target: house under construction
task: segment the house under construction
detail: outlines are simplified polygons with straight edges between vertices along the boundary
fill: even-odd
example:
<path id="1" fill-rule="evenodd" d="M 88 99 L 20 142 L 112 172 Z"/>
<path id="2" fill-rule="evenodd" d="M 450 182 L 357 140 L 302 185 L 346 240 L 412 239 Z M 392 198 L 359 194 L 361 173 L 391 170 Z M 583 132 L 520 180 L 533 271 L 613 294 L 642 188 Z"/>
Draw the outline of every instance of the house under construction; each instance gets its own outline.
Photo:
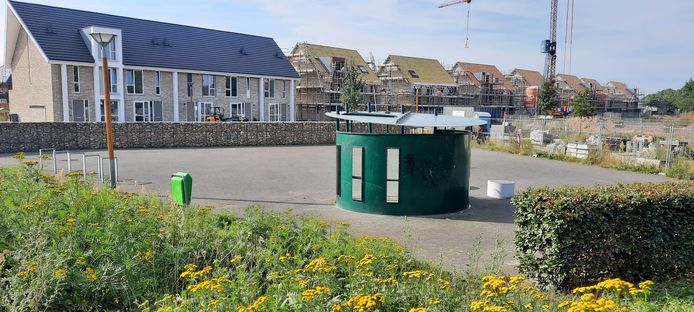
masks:
<path id="1" fill-rule="evenodd" d="M 511 83 L 513 89 L 514 99 L 514 107 L 521 108 L 530 114 L 535 114 L 538 106 L 538 102 L 539 88 L 544 84 L 544 78 L 540 72 L 526 69 L 515 69 L 507 76 L 507 80 Z"/>
<path id="2" fill-rule="evenodd" d="M 515 109 L 513 88 L 511 84 L 496 66 L 492 65 L 462 62 L 458 62 L 450 69 L 450 74 L 455 80 L 459 87 L 461 95 L 472 99 L 471 102 L 474 106 L 478 106 L 477 110 L 490 112 L 495 117 L 499 117 L 504 112 L 512 113 Z"/>
<path id="3" fill-rule="evenodd" d="M 620 113 L 624 117 L 638 117 L 640 112 L 638 94 L 638 89 L 629 89 L 624 82 L 610 81 L 605 86 L 606 96 L 605 111 L 608 112 Z"/>
<path id="4" fill-rule="evenodd" d="M 393 55 L 389 55 L 384 64 L 379 67 L 377 74 L 381 81 L 385 90 L 383 107 L 387 110 L 399 110 L 402 104 L 407 110 L 427 113 L 442 112 L 443 106 L 462 105 L 463 98 L 458 95 L 457 86 L 453 79 L 441 64 L 437 60 L 424 58 Z"/>
<path id="5" fill-rule="evenodd" d="M 340 97 L 345 67 L 351 64 L 357 67 L 364 82 L 364 87 L 362 91 L 362 106 L 368 104 L 375 104 L 380 107 L 382 101 L 378 99 L 381 92 L 381 82 L 359 53 L 355 50 L 305 43 L 298 43 L 287 57 L 301 77 L 296 87 L 296 120 L 324 120 L 326 112 L 336 110 L 340 105 Z"/>

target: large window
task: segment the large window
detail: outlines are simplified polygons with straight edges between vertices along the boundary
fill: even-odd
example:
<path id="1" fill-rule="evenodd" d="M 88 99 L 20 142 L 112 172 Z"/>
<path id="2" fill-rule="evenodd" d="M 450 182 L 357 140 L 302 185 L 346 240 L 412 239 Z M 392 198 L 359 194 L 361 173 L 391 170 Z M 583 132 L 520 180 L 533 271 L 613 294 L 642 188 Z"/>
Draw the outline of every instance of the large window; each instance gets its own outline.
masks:
<path id="1" fill-rule="evenodd" d="M 112 100 L 110 105 L 111 111 L 111 120 L 113 121 L 117 121 L 118 119 L 118 101 Z M 101 121 L 105 121 L 105 117 L 106 115 L 104 105 L 104 100 L 100 100 L 100 111 L 101 115 L 99 119 Z"/>
<path id="2" fill-rule="evenodd" d="M 269 105 L 269 121 L 281 121 L 280 104 L 278 103 L 272 103 L 270 104 Z"/>
<path id="3" fill-rule="evenodd" d="M 118 78 L 117 69 L 113 68 L 109 68 L 108 71 L 110 87 L 110 93 L 115 94 L 119 93 L 118 92 Z M 104 94 L 103 87 L 104 82 L 103 81 L 102 67 L 99 67 L 99 75 L 98 73 L 99 78 L 99 82 L 100 94 Z"/>
<path id="4" fill-rule="evenodd" d="M 215 76 L 211 75 L 203 75 L 202 78 L 202 95 L 205 96 L 211 97 L 215 96 Z"/>
<path id="5" fill-rule="evenodd" d="M 133 104 L 134 121 L 162 121 L 162 101 L 135 101 Z"/>
<path id="6" fill-rule="evenodd" d="M 225 95 L 228 97 L 237 97 L 238 95 L 238 81 L 237 77 L 233 77 L 227 76 L 225 78 Z"/>
<path id="7" fill-rule="evenodd" d="M 268 79 L 264 85 L 264 96 L 267 98 L 274 98 L 275 96 L 275 80 L 271 79 Z"/>
<path id="8" fill-rule="evenodd" d="M 243 120 L 244 117 L 245 119 L 246 113 L 246 109 L 244 103 L 230 103 L 230 110 L 229 115 L 232 119 L 233 120 Z"/>
<path id="9" fill-rule="evenodd" d="M 126 70 L 126 92 L 129 94 L 144 94 L 143 83 L 143 72 L 136 70 Z"/>
<path id="10" fill-rule="evenodd" d="M 73 66 L 73 89 L 74 93 L 79 93 L 80 91 L 80 84 L 79 67 L 77 66 Z"/>
<path id="11" fill-rule="evenodd" d="M 161 95 L 161 72 L 157 71 L 156 71 L 154 76 L 155 84 L 155 94 L 159 95 L 160 93 Z"/>
<path id="12" fill-rule="evenodd" d="M 360 202 L 363 198 L 363 147 L 353 147 L 352 150 L 352 199 Z"/>
<path id="13" fill-rule="evenodd" d="M 399 203 L 399 148 L 387 148 L 386 171 L 386 203 Z"/>

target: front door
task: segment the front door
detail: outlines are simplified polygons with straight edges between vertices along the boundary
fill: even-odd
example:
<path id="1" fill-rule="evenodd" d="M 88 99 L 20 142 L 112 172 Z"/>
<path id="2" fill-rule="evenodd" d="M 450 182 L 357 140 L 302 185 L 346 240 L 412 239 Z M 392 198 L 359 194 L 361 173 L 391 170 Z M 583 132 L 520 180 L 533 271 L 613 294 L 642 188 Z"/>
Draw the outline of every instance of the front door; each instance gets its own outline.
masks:
<path id="1" fill-rule="evenodd" d="M 72 116 L 73 120 L 71 121 L 80 122 L 88 122 L 90 117 L 89 112 L 88 100 L 73 100 L 72 105 Z"/>

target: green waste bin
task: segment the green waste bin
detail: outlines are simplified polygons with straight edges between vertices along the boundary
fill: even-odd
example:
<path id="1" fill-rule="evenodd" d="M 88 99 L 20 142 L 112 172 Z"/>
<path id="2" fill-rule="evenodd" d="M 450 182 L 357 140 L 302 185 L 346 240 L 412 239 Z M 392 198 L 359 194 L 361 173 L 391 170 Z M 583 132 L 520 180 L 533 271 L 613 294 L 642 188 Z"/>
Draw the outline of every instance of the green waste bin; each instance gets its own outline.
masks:
<path id="1" fill-rule="evenodd" d="M 177 172 L 172 175 L 171 180 L 171 187 L 172 195 L 173 199 L 176 204 L 185 206 L 189 205 L 191 200 L 192 182 L 192 178 L 190 174 L 183 172 Z"/>

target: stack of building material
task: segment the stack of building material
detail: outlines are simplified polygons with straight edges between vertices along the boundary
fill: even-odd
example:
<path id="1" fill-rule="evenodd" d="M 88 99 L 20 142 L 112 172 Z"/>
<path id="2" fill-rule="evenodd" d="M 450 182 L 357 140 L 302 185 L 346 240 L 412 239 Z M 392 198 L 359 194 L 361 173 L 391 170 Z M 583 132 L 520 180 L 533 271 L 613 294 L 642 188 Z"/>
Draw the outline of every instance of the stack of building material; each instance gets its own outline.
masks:
<path id="1" fill-rule="evenodd" d="M 536 130 L 532 130 L 530 136 L 530 137 L 532 144 L 537 145 L 541 145 L 552 142 L 552 136 L 549 132 L 549 131 Z"/>
<path id="2" fill-rule="evenodd" d="M 583 159 L 587 159 L 589 155 L 589 145 L 585 143 L 572 142 L 572 143 L 567 144 L 566 153 L 567 156 L 570 156 L 576 158 Z"/>

